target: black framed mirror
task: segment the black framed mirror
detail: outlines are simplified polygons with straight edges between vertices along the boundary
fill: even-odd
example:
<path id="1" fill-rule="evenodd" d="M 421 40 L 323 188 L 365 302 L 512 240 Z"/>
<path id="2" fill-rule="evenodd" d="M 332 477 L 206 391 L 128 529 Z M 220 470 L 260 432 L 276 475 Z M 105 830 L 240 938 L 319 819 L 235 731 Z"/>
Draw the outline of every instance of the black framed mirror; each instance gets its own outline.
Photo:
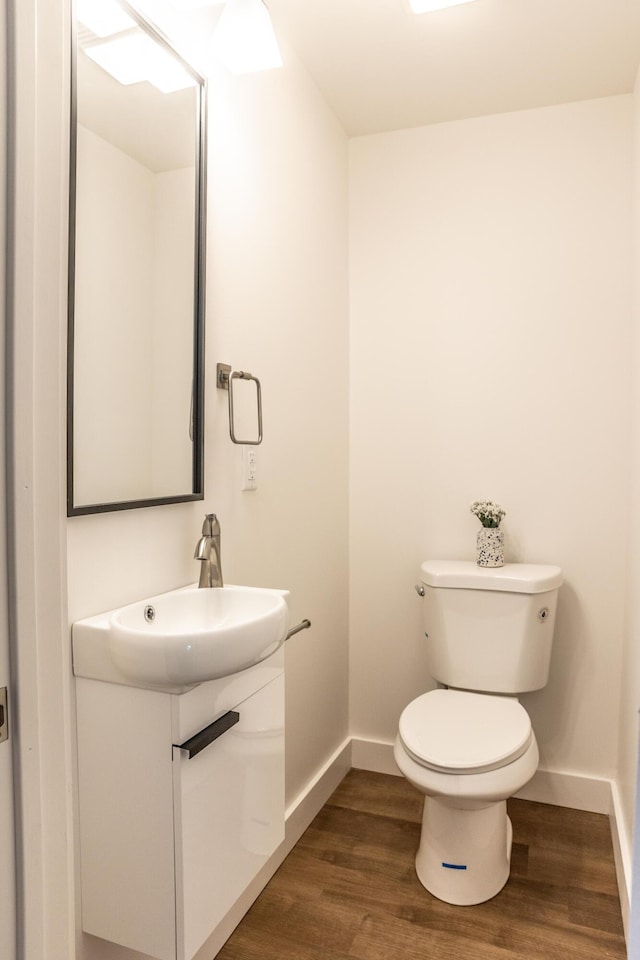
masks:
<path id="1" fill-rule="evenodd" d="M 164 36 L 125 0 L 111 0 L 99 6 L 116 14 L 113 23 L 94 22 L 79 0 L 74 12 L 71 129 L 69 293 L 67 405 L 67 515 L 73 516 L 203 499 L 205 246 L 206 204 L 206 82 L 173 48 Z"/>

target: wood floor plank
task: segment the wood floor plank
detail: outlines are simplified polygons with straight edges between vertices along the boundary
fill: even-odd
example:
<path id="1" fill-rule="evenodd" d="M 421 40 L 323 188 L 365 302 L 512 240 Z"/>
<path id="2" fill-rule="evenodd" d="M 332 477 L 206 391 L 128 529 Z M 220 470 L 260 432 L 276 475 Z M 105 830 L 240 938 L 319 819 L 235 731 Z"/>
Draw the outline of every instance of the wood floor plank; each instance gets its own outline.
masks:
<path id="1" fill-rule="evenodd" d="M 421 886 L 413 864 L 419 840 L 423 798 L 403 778 L 351 770 L 217 956 L 219 960 L 446 960 L 620 960 L 626 959 L 608 817 L 519 800 L 508 802 L 514 830 L 511 877 L 499 895 L 486 903 L 462 908 L 438 901 Z"/>
<path id="2" fill-rule="evenodd" d="M 366 812 L 421 824 L 422 819 L 423 799 L 417 790 L 407 789 L 407 782 L 401 777 L 389 776 L 382 779 L 380 775 L 369 771 L 359 771 L 356 777 L 347 776 L 333 794 L 330 801 L 331 805 Z"/>

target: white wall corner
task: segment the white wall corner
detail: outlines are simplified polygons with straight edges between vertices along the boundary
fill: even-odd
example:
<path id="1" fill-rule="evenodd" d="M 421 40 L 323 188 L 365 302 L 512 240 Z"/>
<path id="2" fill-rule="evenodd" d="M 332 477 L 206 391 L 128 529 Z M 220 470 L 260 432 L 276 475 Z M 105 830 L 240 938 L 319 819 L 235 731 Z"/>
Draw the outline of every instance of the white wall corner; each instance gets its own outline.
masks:
<path id="1" fill-rule="evenodd" d="M 380 773 L 401 776 L 393 756 L 393 743 L 357 738 L 353 738 L 351 742 L 351 761 L 354 768 Z"/>

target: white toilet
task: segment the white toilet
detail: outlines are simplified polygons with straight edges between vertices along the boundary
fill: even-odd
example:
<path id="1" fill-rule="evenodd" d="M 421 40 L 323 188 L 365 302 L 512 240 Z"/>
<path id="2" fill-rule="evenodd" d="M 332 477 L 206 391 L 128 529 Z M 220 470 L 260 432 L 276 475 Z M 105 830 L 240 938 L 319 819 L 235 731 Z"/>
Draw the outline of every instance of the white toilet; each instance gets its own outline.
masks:
<path id="1" fill-rule="evenodd" d="M 509 876 L 512 830 L 505 802 L 531 779 L 538 767 L 538 748 L 528 714 L 515 695 L 539 689 L 547 684 L 555 620 L 557 596 L 563 578 L 559 566 L 509 563 L 499 568 L 488 568 L 466 561 L 427 561 L 421 566 L 425 631 L 431 676 L 447 688 L 433 690 L 412 701 L 401 714 L 394 750 L 395 761 L 403 775 L 425 795 L 421 838 L 415 868 L 421 883 L 436 897 L 451 904 L 468 905 L 487 901 L 501 890 Z"/>

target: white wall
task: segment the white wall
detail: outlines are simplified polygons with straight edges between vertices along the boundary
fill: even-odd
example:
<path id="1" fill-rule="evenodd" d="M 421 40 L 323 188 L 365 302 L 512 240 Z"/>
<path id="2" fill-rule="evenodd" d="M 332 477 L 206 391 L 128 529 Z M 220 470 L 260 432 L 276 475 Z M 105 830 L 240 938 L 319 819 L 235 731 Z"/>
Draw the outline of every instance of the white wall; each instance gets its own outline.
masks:
<path id="1" fill-rule="evenodd" d="M 540 743 L 542 768 L 606 778 L 616 773 L 629 474 L 631 265 L 630 261 L 631 97 L 620 97 L 447 124 L 358 139 L 350 143 L 351 173 L 351 732 L 357 738 L 392 741 L 403 705 L 430 685 L 421 636 L 420 604 L 413 590 L 422 558 L 473 558 L 477 522 L 468 509 L 473 499 L 495 499 L 505 507 L 506 560 L 558 563 L 564 572 L 550 682 L 544 691 L 523 696 Z"/>
<path id="2" fill-rule="evenodd" d="M 314 627 L 289 643 L 286 662 L 287 756 L 287 797 L 292 800 L 347 733 L 348 657 L 348 383 L 347 143 L 343 132 L 314 88 L 289 56 L 285 70 L 236 81 L 221 77 L 210 84 L 210 220 L 208 295 L 210 321 L 207 334 L 208 403 L 207 503 L 218 511 L 224 529 L 226 580 L 290 588 L 292 624 L 308 616 Z M 260 485 L 256 492 L 240 492 L 240 450 L 229 442 L 227 393 L 214 388 L 215 365 L 219 360 L 252 372 L 262 380 L 265 442 L 258 448 Z"/>
<path id="3" fill-rule="evenodd" d="M 293 623 L 308 616 L 313 627 L 291 640 L 286 649 L 286 748 L 287 800 L 291 803 L 347 736 L 347 540 L 347 404 L 347 148 L 345 136 L 301 69 L 289 58 L 286 70 L 233 79 L 221 72 L 210 84 L 208 279 L 206 359 L 206 501 L 69 520 L 68 529 L 69 620 L 195 580 L 199 572 L 193 554 L 205 511 L 216 511 L 221 521 L 225 581 L 290 588 Z M 260 488 L 252 493 L 240 492 L 240 451 L 228 439 L 227 394 L 215 388 L 215 365 L 221 360 L 262 378 L 265 438 L 259 453 Z M 84 960 L 123 960 L 131 954 L 97 939 L 80 936 L 77 955 Z"/>
<path id="4" fill-rule="evenodd" d="M 634 240 L 633 247 L 635 288 L 634 319 L 632 423 L 633 430 L 631 443 L 632 455 L 631 492 L 629 503 L 629 560 L 628 567 L 627 614 L 620 703 L 620 735 L 618 759 L 617 782 L 619 793 L 619 828 L 629 844 L 632 837 L 637 800 L 636 783 L 638 772 L 638 711 L 640 707 L 640 595 L 637 588 L 640 571 L 640 456 L 640 388 L 637 372 L 640 368 L 640 70 L 636 79 L 633 104 L 634 142 L 633 195 Z M 634 907 L 635 931 L 634 956 L 640 956 L 640 900 Z M 636 837 L 636 850 L 640 849 Z M 637 893 L 640 888 L 636 881 Z"/>

